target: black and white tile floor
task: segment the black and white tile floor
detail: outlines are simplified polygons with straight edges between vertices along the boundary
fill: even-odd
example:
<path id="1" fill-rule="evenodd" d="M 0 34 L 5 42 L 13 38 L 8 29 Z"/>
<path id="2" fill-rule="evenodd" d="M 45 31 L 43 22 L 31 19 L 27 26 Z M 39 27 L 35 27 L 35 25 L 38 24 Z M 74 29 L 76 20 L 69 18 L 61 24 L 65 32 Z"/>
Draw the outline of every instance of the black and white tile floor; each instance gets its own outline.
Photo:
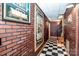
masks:
<path id="1" fill-rule="evenodd" d="M 52 42 L 53 41 L 50 41 L 46 42 L 46 43 L 43 49 L 40 54 L 40 56 L 68 56 L 68 54 L 67 54 L 64 46 L 62 47 L 58 46 L 57 44 Z"/>

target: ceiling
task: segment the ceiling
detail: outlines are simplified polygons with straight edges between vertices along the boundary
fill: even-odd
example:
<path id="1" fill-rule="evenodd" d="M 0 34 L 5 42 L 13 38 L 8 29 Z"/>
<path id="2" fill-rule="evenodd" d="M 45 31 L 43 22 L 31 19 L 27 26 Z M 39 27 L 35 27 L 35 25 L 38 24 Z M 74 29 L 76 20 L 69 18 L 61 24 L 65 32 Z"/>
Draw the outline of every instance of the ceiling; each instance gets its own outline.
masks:
<path id="1" fill-rule="evenodd" d="M 56 19 L 57 21 L 59 14 L 64 14 L 66 9 L 66 5 L 69 3 L 37 3 L 39 6 L 43 11 L 46 15 L 47 17 L 53 20 L 55 20 Z"/>

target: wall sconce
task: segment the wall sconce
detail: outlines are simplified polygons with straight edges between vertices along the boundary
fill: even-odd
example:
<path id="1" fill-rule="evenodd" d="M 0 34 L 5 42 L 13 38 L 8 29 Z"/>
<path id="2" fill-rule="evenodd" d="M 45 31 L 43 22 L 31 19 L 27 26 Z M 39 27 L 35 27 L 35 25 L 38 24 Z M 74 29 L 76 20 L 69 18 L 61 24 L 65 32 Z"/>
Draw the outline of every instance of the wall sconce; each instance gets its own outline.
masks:
<path id="1" fill-rule="evenodd" d="M 71 23 L 72 21 L 72 19 L 70 18 L 68 18 L 68 23 Z"/>
<path id="2" fill-rule="evenodd" d="M 64 17 L 62 15 L 58 17 L 59 19 Z"/>
<path id="3" fill-rule="evenodd" d="M 72 21 L 72 15 L 70 15 L 68 19 L 68 23 L 71 23 Z"/>
<path id="4" fill-rule="evenodd" d="M 62 19 L 63 17 L 63 15 L 61 15 L 57 18 Z"/>

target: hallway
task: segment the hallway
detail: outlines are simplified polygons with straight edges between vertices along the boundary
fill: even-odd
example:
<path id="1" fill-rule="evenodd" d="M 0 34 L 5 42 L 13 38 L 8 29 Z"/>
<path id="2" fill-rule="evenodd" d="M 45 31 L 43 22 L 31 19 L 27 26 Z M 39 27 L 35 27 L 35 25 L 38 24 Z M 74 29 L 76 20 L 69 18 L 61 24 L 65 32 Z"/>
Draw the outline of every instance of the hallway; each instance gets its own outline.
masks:
<path id="1" fill-rule="evenodd" d="M 54 3 L 56 4 L 52 3 L 0 3 L 0 56 L 79 56 L 79 34 L 78 36 L 79 32 L 79 3 Z"/>

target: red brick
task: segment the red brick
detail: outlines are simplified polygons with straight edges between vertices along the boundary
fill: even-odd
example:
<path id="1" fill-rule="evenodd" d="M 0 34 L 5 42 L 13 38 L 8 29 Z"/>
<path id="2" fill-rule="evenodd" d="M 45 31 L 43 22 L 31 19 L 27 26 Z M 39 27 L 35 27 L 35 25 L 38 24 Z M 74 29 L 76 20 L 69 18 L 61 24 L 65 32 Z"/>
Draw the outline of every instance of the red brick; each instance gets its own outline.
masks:
<path id="1" fill-rule="evenodd" d="M 18 29 L 16 28 L 22 28 L 19 26 L 12 26 L 13 30 L 14 28 Z"/>
<path id="2" fill-rule="evenodd" d="M 12 36 L 12 33 L 2 33 L 4 34 L 0 34 L 1 39 L 2 38 L 10 36 Z"/>
<path id="3" fill-rule="evenodd" d="M 4 24 L 6 23 L 0 20 L 0 24 Z"/>
<path id="4" fill-rule="evenodd" d="M 76 53 L 75 55 L 76 51 L 76 32 L 77 26 L 76 28 L 76 23 L 77 17 L 76 19 L 77 13 L 77 9 L 79 8 L 75 9 L 77 8 L 73 8 L 71 12 L 67 17 L 66 19 L 65 19 L 67 23 L 69 17 L 70 18 L 71 18 L 72 22 L 71 23 L 66 25 L 65 30 L 66 34 L 64 35 L 66 35 L 66 39 L 70 40 L 69 41 L 69 51 L 70 55 L 74 55 L 75 57 Z M 70 17 L 71 15 L 72 17 L 72 18 Z"/>
<path id="5" fill-rule="evenodd" d="M 11 34 L 15 35 L 19 35 L 21 33 L 19 32 L 16 32 Z"/>
<path id="6" fill-rule="evenodd" d="M 4 42 L 8 39 L 5 38 L 2 38 L 1 41 Z"/>
<path id="7" fill-rule="evenodd" d="M 7 45 L 7 48 L 10 48 L 15 46 L 16 45 L 16 41 L 15 43 L 10 43 L 12 44 Z"/>
<path id="8" fill-rule="evenodd" d="M 2 55 L 6 54 L 11 51 L 12 51 L 12 48 L 8 49 L 7 49 L 1 52 L 0 51 L 0 55 Z"/>
<path id="9" fill-rule="evenodd" d="M 18 22 L 9 22 L 9 21 L 2 21 L 2 20 L 0 20 L 0 30 L 2 31 L 0 32 L 0 37 L 2 39 L 2 47 L 0 47 L 0 50 L 1 52 L 0 52 L 0 55 L 15 55 L 16 56 L 17 55 L 18 56 L 18 55 L 23 55 L 24 52 L 28 52 L 28 53 L 25 53 L 24 55 L 30 55 L 30 53 L 32 53 L 32 50 L 30 51 L 30 49 L 34 49 L 34 46 L 33 45 L 34 45 L 34 12 L 33 11 L 34 11 L 34 4 L 32 4 L 32 6 L 31 6 L 32 8 L 31 9 L 33 9 L 31 10 L 31 19 L 32 19 L 30 24 L 27 23 L 27 24 L 24 24 L 24 23 L 18 23 Z M 32 46 L 32 47 L 29 47 L 29 48 L 27 47 L 27 42 L 31 42 L 31 45 L 30 45 L 30 43 L 28 43 L 28 45 Z M 0 6 L 0 10 L 1 10 L 0 13 L 1 15 L 0 16 L 2 16 L 2 14 L 1 14 L 2 12 L 1 12 L 2 11 L 1 8 L 2 6 Z M 4 30 L 1 30 L 1 29 L 5 29 L 5 31 Z M 30 52 L 28 52 L 29 50 Z M 4 48 L 4 47 L 6 47 Z M 29 49 L 27 50 L 27 49 Z M 31 41 L 32 40 L 32 41 Z"/>
<path id="10" fill-rule="evenodd" d="M 5 37 L 9 37 L 12 36 L 12 33 L 5 33 Z"/>
<path id="11" fill-rule="evenodd" d="M 17 52 L 16 48 L 15 50 L 10 51 L 12 52 L 7 53 L 7 56 L 13 55 L 12 54 Z"/>
<path id="12" fill-rule="evenodd" d="M 11 36 L 6 38 L 8 39 L 6 40 L 11 40 L 16 39 L 16 36 Z"/>
<path id="13" fill-rule="evenodd" d="M 18 55 L 22 52 L 20 51 L 15 52 L 17 53 L 13 53 L 13 56 L 20 56 Z"/>
<path id="14" fill-rule="evenodd" d="M 2 45 L 6 45 L 11 44 L 11 40 L 5 42 L 3 42 Z"/>
<path id="15" fill-rule="evenodd" d="M 0 29 L 0 33 L 5 33 L 5 29 Z"/>
<path id="16" fill-rule="evenodd" d="M 12 41 L 13 43 L 18 41 L 15 40 L 17 39 L 13 39 Z"/>
<path id="17" fill-rule="evenodd" d="M 0 52 L 4 51 L 5 49 L 6 51 L 6 47 L 0 47 Z"/>
<path id="18" fill-rule="evenodd" d="M 16 45 L 13 47 L 11 48 L 16 49 L 20 47 L 21 46 L 17 44 L 18 45 Z"/>
<path id="19" fill-rule="evenodd" d="M 17 23 L 15 22 L 6 22 L 6 24 L 11 25 L 17 25 Z"/>
<path id="20" fill-rule="evenodd" d="M 6 33 L 7 32 L 11 33 L 9 32 L 13 33 L 11 32 L 16 32 L 16 30 L 14 29 L 6 29 Z"/>
<path id="21" fill-rule="evenodd" d="M 16 42 L 20 41 L 20 38 L 16 38 L 18 39 L 13 39 L 12 42 Z"/>
<path id="22" fill-rule="evenodd" d="M 0 25 L 0 28 L 13 28 L 11 26 L 7 25 Z"/>

